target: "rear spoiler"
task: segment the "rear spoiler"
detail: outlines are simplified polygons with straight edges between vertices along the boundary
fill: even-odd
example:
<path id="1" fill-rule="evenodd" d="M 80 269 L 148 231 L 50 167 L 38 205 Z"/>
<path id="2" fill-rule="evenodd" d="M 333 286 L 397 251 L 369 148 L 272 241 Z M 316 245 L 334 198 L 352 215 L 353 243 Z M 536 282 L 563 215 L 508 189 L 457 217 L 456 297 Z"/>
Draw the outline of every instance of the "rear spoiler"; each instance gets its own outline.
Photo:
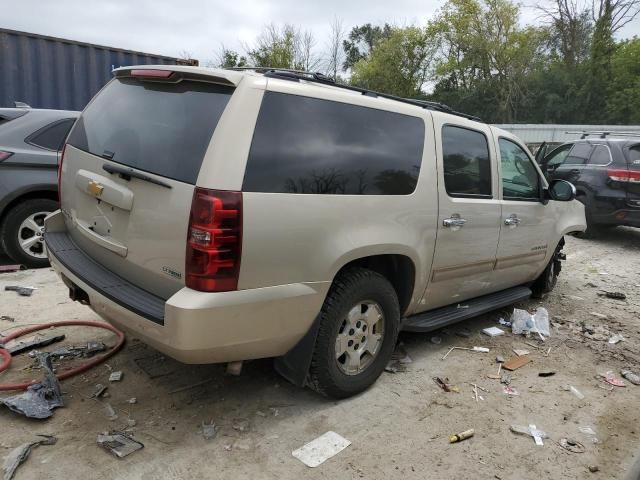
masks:
<path id="1" fill-rule="evenodd" d="M 123 67 L 113 70 L 115 78 L 135 78 L 141 81 L 149 82 L 172 83 L 178 83 L 184 80 L 196 81 L 220 84 L 235 87 L 240 81 L 243 75 L 238 72 L 234 72 L 217 69 L 212 69 L 172 65 L 164 65 L 146 66 L 139 66 Z"/>

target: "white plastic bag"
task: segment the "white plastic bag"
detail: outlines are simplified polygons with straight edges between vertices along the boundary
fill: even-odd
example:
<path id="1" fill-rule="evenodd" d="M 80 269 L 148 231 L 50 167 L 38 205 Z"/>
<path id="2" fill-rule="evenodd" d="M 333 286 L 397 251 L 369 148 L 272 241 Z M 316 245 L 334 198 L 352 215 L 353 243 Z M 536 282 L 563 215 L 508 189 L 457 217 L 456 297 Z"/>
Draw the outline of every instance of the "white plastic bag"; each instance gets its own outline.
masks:
<path id="1" fill-rule="evenodd" d="M 545 308 L 541 307 L 536 310 L 534 316 L 525 310 L 515 309 L 511 317 L 512 333 L 517 335 L 520 334 L 537 333 L 543 338 L 550 336 L 550 325 L 548 312 Z"/>

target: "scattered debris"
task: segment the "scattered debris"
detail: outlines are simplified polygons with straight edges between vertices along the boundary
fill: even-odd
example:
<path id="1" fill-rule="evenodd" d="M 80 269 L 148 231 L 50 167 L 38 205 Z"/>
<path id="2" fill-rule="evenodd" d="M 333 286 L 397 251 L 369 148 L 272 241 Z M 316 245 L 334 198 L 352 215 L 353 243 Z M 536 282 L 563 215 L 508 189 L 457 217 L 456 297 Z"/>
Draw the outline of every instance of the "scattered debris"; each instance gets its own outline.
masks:
<path id="1" fill-rule="evenodd" d="M 15 356 L 35 348 L 47 346 L 65 339 L 65 334 L 57 335 L 44 336 L 36 335 L 25 340 L 16 340 L 14 345 L 6 348 L 13 356 Z"/>
<path id="2" fill-rule="evenodd" d="M 573 439 L 567 438 L 560 438 L 559 445 L 566 450 L 572 453 L 584 453 L 586 450 L 583 444 Z"/>
<path id="3" fill-rule="evenodd" d="M 628 369 L 624 369 L 622 370 L 621 371 L 621 375 L 630 382 L 635 385 L 640 385 L 640 375 L 637 374 Z"/>
<path id="4" fill-rule="evenodd" d="M 615 334 L 617 335 L 613 335 L 608 341 L 609 344 L 616 344 L 626 339 L 620 334 Z"/>
<path id="5" fill-rule="evenodd" d="M 57 438 L 54 436 L 40 434 L 41 439 L 25 443 L 11 451 L 6 458 L 3 465 L 4 480 L 10 480 L 13 478 L 16 471 L 21 464 L 26 461 L 30 454 L 31 450 L 41 445 L 52 445 L 57 442 Z"/>
<path id="6" fill-rule="evenodd" d="M 622 292 L 618 292 L 614 291 L 613 292 L 609 291 L 603 291 L 598 293 L 599 296 L 604 296 L 611 299 L 622 300 L 626 300 L 626 294 Z"/>
<path id="7" fill-rule="evenodd" d="M 446 392 L 450 392 L 459 393 L 459 387 L 452 385 L 448 384 L 449 379 L 447 378 L 443 379 L 439 377 L 433 377 L 432 379 L 440 388 Z"/>
<path id="8" fill-rule="evenodd" d="M 23 296 L 31 296 L 33 292 L 33 291 L 37 290 L 33 287 L 26 287 L 14 285 L 8 285 L 10 286 L 5 286 L 4 290 L 7 291 L 14 291 L 18 293 L 18 295 Z"/>
<path id="9" fill-rule="evenodd" d="M 591 473 L 595 473 L 599 471 L 599 467 L 596 465 L 589 465 L 588 468 Z"/>
<path id="10" fill-rule="evenodd" d="M 582 400 L 585 398 L 584 394 L 583 394 L 575 387 L 571 385 L 569 385 L 567 390 L 572 391 L 570 392 L 579 399 Z"/>
<path id="11" fill-rule="evenodd" d="M 204 424 L 206 423 L 202 422 L 202 434 L 205 440 L 209 440 L 215 438 L 219 430 L 215 423 L 211 422 L 208 424 Z"/>
<path id="12" fill-rule="evenodd" d="M 402 364 L 409 364 L 413 362 L 411 358 L 405 348 L 403 343 L 399 343 L 392 354 L 391 359 L 397 361 Z"/>
<path id="13" fill-rule="evenodd" d="M 513 324 L 509 321 L 503 320 L 505 319 L 501 317 L 498 321 L 499 324 L 507 327 L 511 327 L 512 325 Z"/>
<path id="14" fill-rule="evenodd" d="M 556 374 L 556 372 L 554 371 L 546 371 L 542 372 L 539 372 L 538 375 L 540 377 L 550 377 Z"/>
<path id="15" fill-rule="evenodd" d="M 505 385 L 503 388 L 503 393 L 504 393 L 510 396 L 518 396 L 520 395 L 518 391 L 515 388 L 508 385 Z"/>
<path id="16" fill-rule="evenodd" d="M 111 431 L 113 432 L 107 433 L 99 434 L 97 438 L 97 443 L 104 448 L 112 453 L 119 458 L 123 458 L 143 448 L 144 446 L 141 442 L 134 440 L 131 436 L 124 432 Z"/>
<path id="17" fill-rule="evenodd" d="M 601 376 L 605 382 L 613 386 L 618 387 L 626 387 L 626 385 L 622 379 L 616 378 L 615 373 L 612 371 L 607 371 L 607 372 L 603 374 L 599 374 L 600 378 Z"/>
<path id="18" fill-rule="evenodd" d="M 97 384 L 95 387 L 95 391 L 94 392 L 91 396 L 91 398 L 99 398 L 103 396 L 104 395 L 108 388 L 107 386 L 101 384 Z"/>
<path id="19" fill-rule="evenodd" d="M 490 349 L 486 347 L 481 347 L 475 346 L 471 348 L 463 347 L 451 347 L 443 357 L 441 357 L 441 360 L 443 360 L 454 350 L 464 350 L 476 352 L 487 353 L 491 350 Z"/>
<path id="20" fill-rule="evenodd" d="M 431 343 L 437 345 L 441 344 L 442 340 L 442 338 L 438 336 L 432 336 L 430 339 Z"/>
<path id="21" fill-rule="evenodd" d="M 522 356 L 529 355 L 530 353 L 530 351 L 525 349 L 513 349 L 513 352 L 518 356 Z"/>
<path id="22" fill-rule="evenodd" d="M 250 426 L 250 424 L 249 420 L 244 418 L 239 418 L 241 419 L 235 419 L 233 423 L 233 429 L 241 432 L 248 431 Z"/>
<path id="23" fill-rule="evenodd" d="M 128 418 L 130 419 L 127 419 L 127 426 L 130 427 L 135 427 L 137 424 L 136 420 L 132 419 Z"/>
<path id="24" fill-rule="evenodd" d="M 137 399 L 136 397 L 132 397 L 126 401 L 128 402 L 127 403 L 131 404 L 135 404 L 137 403 Z"/>
<path id="25" fill-rule="evenodd" d="M 51 363 L 51 355 L 48 353 L 38 353 L 36 356 L 37 361 L 45 373 L 45 377 L 41 383 L 30 385 L 25 392 L 19 394 L 11 397 L 0 399 L 0 403 L 2 403 L 14 412 L 24 415 L 30 418 L 42 419 L 50 417 L 53 409 L 64 405 L 62 397 L 61 387 L 53 371 Z"/>
<path id="26" fill-rule="evenodd" d="M 591 426 L 582 426 L 578 428 L 578 429 L 582 434 L 589 435 L 592 442 L 593 443 L 598 443 L 598 439 L 596 435 L 598 435 L 596 433 Z"/>
<path id="27" fill-rule="evenodd" d="M 544 341 L 546 337 L 550 336 L 549 312 L 544 308 L 540 306 L 533 315 L 525 310 L 518 309 L 514 309 L 511 319 L 512 327 L 512 333 L 515 335 L 523 334 L 527 335 L 530 333 L 537 333 L 540 338 Z"/>
<path id="28" fill-rule="evenodd" d="M 529 357 L 525 355 L 522 356 L 512 357 L 503 364 L 503 368 L 511 371 L 515 370 L 525 365 L 531 361 Z"/>
<path id="29" fill-rule="evenodd" d="M 475 433 L 474 429 L 470 429 L 460 433 L 449 436 L 449 443 L 456 443 L 472 437 L 473 437 Z"/>
<path id="30" fill-rule="evenodd" d="M 496 362 L 501 364 L 505 362 L 505 360 L 503 356 L 501 355 L 497 355 L 496 358 Z"/>
<path id="31" fill-rule="evenodd" d="M 509 385 L 511 382 L 511 374 L 510 374 L 507 372 L 502 372 L 501 376 L 500 377 L 500 383 L 505 385 Z"/>
<path id="32" fill-rule="evenodd" d="M 60 358 L 69 357 L 76 357 L 80 358 L 91 357 L 95 354 L 103 351 L 107 348 L 105 344 L 101 342 L 90 342 L 80 345 L 73 345 L 51 352 L 51 356 Z"/>
<path id="33" fill-rule="evenodd" d="M 264 418 L 267 416 L 265 412 L 258 410 L 257 412 L 256 410 L 256 415 Z"/>
<path id="34" fill-rule="evenodd" d="M 122 380 L 123 376 L 123 372 L 121 371 L 115 371 L 110 374 L 109 379 L 110 382 L 117 382 Z"/>
<path id="35" fill-rule="evenodd" d="M 0 315 L 0 320 L 4 321 L 13 322 L 11 323 L 15 322 L 15 318 L 14 318 L 10 316 L 2 315 L 1 317 Z"/>
<path id="36" fill-rule="evenodd" d="M 116 420 L 118 417 L 114 409 L 110 403 L 106 403 L 105 406 L 105 411 L 108 418 L 112 421 Z"/>
<path id="37" fill-rule="evenodd" d="M 603 314 L 596 312 L 590 312 L 590 316 L 591 315 L 597 318 L 603 319 L 607 319 L 609 317 L 605 314 Z"/>
<path id="38" fill-rule="evenodd" d="M 536 425 L 530 424 L 529 426 L 515 425 L 511 425 L 510 428 L 511 432 L 518 434 L 531 436 L 535 440 L 536 445 L 543 446 L 543 438 L 548 438 L 548 436 L 543 430 L 537 429 Z"/>
<path id="39" fill-rule="evenodd" d="M 332 457 L 349 446 L 351 442 L 333 431 L 329 431 L 298 449 L 293 451 L 292 455 L 309 467 L 313 468 L 318 466 L 328 459 Z"/>
<path id="40" fill-rule="evenodd" d="M 490 327 L 483 329 L 481 332 L 491 337 L 494 337 L 504 335 L 505 333 L 503 330 L 497 327 Z"/>

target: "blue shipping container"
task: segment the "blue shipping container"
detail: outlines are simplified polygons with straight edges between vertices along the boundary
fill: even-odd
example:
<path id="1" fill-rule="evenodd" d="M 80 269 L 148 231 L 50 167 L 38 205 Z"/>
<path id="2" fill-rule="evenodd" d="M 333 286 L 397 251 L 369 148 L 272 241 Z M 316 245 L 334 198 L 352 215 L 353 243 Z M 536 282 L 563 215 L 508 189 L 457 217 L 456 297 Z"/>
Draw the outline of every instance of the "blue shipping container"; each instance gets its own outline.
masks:
<path id="1" fill-rule="evenodd" d="M 175 58 L 107 47 L 58 38 L 4 29 L 0 29 L 0 107 L 13 107 L 15 101 L 23 102 L 35 108 L 82 110 L 88 102 L 112 76 L 112 70 L 116 67 L 146 64 L 174 65 L 180 61 Z"/>

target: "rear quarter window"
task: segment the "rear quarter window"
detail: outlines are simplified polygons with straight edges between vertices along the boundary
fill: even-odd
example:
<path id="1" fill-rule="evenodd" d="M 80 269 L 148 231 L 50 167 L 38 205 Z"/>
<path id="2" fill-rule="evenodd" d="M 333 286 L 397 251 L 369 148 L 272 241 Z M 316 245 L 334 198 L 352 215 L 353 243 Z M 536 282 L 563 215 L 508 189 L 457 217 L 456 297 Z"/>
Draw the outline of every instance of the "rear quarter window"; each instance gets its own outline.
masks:
<path id="1" fill-rule="evenodd" d="M 69 119 L 59 120 L 40 129 L 25 139 L 26 142 L 32 145 L 49 150 L 59 150 L 61 149 L 66 138 L 76 119 Z"/>
<path id="2" fill-rule="evenodd" d="M 68 140 L 69 144 L 88 152 L 134 168 L 190 184 L 195 184 L 208 146 L 215 128 L 233 92 L 233 88 L 209 83 L 184 80 L 176 84 L 144 82 L 132 79 L 115 79 L 93 100 L 80 117 Z"/>
<path id="3" fill-rule="evenodd" d="M 386 195 L 408 195 L 415 190 L 420 169 L 425 135 L 424 121 L 420 118 L 381 110 L 320 99 L 266 91 L 260 110 L 248 159 L 243 185 L 243 191 L 257 192 L 311 194 Z"/>

